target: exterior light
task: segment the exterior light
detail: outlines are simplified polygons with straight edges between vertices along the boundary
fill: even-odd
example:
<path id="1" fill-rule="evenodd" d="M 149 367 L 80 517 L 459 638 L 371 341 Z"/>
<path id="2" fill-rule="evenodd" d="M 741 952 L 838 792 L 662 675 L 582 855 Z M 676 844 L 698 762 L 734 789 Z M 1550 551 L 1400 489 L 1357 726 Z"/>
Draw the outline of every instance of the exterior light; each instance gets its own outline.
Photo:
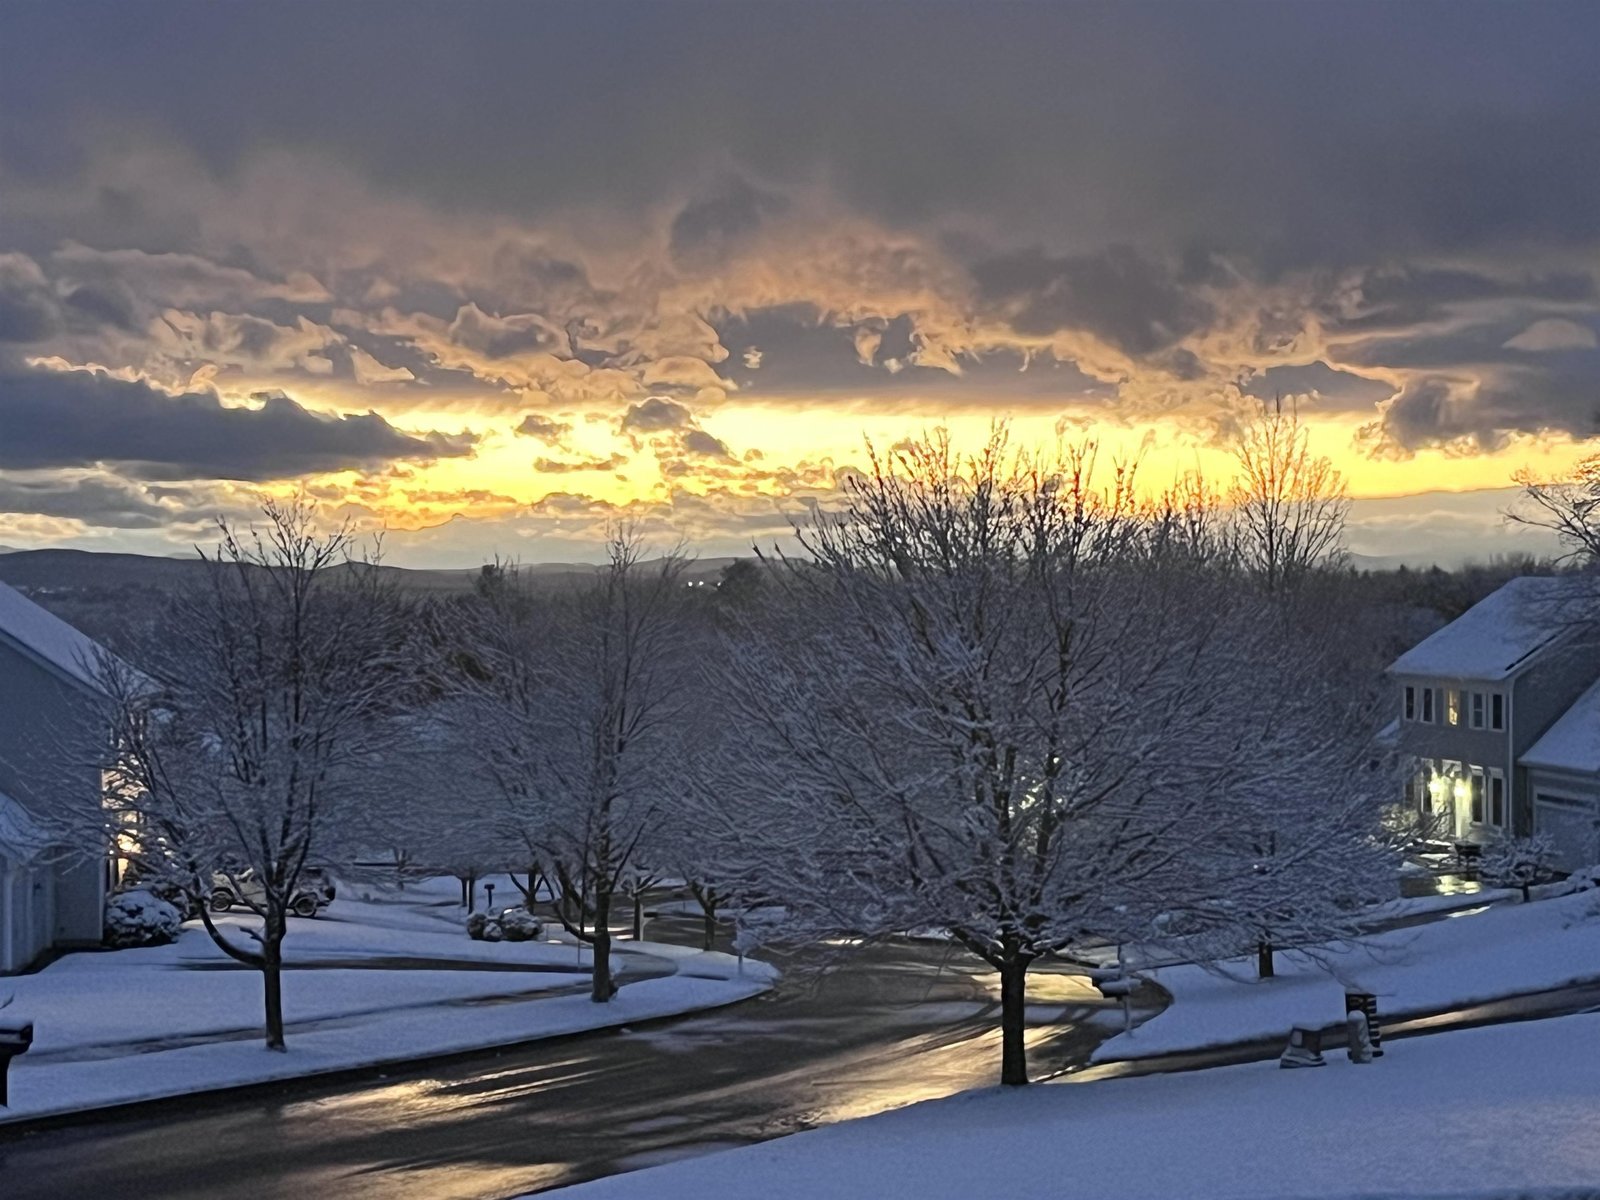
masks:
<path id="1" fill-rule="evenodd" d="M 1453 795 L 1455 800 L 1463 802 L 1467 799 L 1469 792 L 1467 780 L 1459 778 L 1454 781 L 1453 788 Z"/>

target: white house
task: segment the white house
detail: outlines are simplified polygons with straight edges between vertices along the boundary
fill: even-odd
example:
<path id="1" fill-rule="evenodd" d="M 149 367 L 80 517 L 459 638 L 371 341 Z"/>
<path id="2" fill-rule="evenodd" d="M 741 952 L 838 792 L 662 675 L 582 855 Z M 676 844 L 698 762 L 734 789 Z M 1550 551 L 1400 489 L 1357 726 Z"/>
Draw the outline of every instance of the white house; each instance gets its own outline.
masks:
<path id="1" fill-rule="evenodd" d="M 99 783 L 91 767 L 61 761 L 54 749 L 67 730 L 80 727 L 95 693 L 93 665 L 101 649 L 90 639 L 5 584 L 0 584 L 0 974 L 21 971 L 54 947 L 99 943 L 110 862 L 105 844 L 63 845 L 62 823 L 48 819 L 56 813 L 99 805 Z"/>

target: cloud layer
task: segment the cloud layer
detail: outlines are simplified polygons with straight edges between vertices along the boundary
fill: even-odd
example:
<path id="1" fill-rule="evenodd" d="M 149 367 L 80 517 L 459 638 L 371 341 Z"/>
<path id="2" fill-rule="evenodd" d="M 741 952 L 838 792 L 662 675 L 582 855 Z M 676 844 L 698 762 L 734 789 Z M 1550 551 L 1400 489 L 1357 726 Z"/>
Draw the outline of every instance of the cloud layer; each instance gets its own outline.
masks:
<path id="1" fill-rule="evenodd" d="M 1371 3 L 937 7 L 888 1 L 852 11 L 849 29 L 808 3 L 636 5 L 626 15 L 502 2 L 409 6 L 376 25 L 358 7 L 330 6 L 309 38 L 293 9 L 168 1 L 158 23 L 147 9 L 90 2 L 0 12 L 0 45 L 31 48 L 0 71 L 0 536 L 60 537 L 136 528 L 183 530 L 205 507 L 291 486 L 373 524 L 529 521 L 539 505 L 609 512 L 641 505 L 727 537 L 832 483 L 862 437 L 1013 415 L 1029 432 L 1092 431 L 1179 459 L 1218 452 L 1252 405 L 1291 395 L 1348 473 L 1373 491 L 1499 487 L 1514 466 L 1569 462 L 1596 433 L 1600 374 L 1600 87 L 1591 63 L 1600 14 L 1591 4 Z"/>

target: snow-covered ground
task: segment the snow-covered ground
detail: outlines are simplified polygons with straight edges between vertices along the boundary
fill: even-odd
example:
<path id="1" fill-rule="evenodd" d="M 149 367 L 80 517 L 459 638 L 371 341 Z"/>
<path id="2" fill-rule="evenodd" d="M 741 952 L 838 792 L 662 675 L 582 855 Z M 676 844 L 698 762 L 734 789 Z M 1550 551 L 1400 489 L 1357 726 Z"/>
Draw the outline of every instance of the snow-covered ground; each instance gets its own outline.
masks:
<path id="1" fill-rule="evenodd" d="M 13 997 L 5 1019 L 34 1021 L 35 1043 L 11 1066 L 10 1108 L 0 1109 L 0 1122 L 535 1039 L 687 1012 L 740 1000 L 769 988 L 774 973 L 764 964 L 655 943 L 617 942 L 613 960 L 624 988 L 610 1004 L 596 1005 L 587 998 L 589 951 L 567 942 L 486 943 L 469 940 L 448 888 L 426 887 L 366 899 L 340 897 L 318 920 L 293 920 L 285 945 L 284 997 L 288 1053 L 263 1049 L 261 976 L 228 960 L 198 925 L 188 926 L 173 946 L 69 955 L 36 974 L 0 980 L 0 1001 Z M 224 917 L 243 940 L 247 919 Z"/>
<path id="2" fill-rule="evenodd" d="M 1278 976 L 1265 980 L 1254 979 L 1254 960 L 1229 965 L 1227 976 L 1192 966 L 1168 966 L 1141 973 L 1172 994 L 1172 1005 L 1145 1023 L 1100 1045 L 1094 1061 L 1111 1061 L 1179 1052 L 1261 1038 L 1285 1036 L 1292 1026 L 1324 1027 L 1342 1021 L 1346 989 L 1374 993 L 1383 1017 L 1432 1011 L 1600 978 L 1600 891 L 1584 891 L 1529 903 L 1499 904 L 1481 911 L 1469 910 L 1429 923 L 1374 936 L 1359 945 L 1311 956 L 1295 952 L 1278 954 Z"/>
<path id="3" fill-rule="evenodd" d="M 1019 1200 L 1331 1200 L 1335 1198 L 1462 1197 L 1594 1197 L 1600 1176 L 1600 1056 L 1589 1052 L 1600 1037 L 1600 1017 L 1587 1015 L 1407 1039 L 1372 1065 L 1354 1066 L 1335 1055 L 1324 1069 L 1285 1071 L 1266 1063 L 1174 1075 L 969 1093 L 770 1142 L 596 1181 L 562 1192 L 574 1200 L 801 1200 L 915 1196 L 919 1200 L 966 1200 L 991 1196 Z"/>

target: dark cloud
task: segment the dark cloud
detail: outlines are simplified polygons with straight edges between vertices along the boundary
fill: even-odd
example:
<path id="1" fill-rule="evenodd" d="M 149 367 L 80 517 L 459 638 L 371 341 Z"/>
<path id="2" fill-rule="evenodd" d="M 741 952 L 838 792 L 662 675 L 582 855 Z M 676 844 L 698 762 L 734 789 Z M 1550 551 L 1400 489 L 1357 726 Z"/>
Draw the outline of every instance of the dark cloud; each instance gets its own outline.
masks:
<path id="1" fill-rule="evenodd" d="M 681 444 L 685 452 L 696 456 L 726 460 L 731 460 L 733 456 L 725 443 L 703 429 L 693 429 L 684 432 L 681 437 Z"/>
<path id="2" fill-rule="evenodd" d="M 615 453 L 605 459 L 559 460 L 540 457 L 533 462 L 534 471 L 546 474 L 554 474 L 611 471 L 617 470 L 628 462 L 628 457 L 620 453 Z"/>
<path id="3" fill-rule="evenodd" d="M 50 478 L 26 478 L 0 473 L 0 513 L 39 515 L 81 521 L 87 525 L 123 529 L 151 529 L 170 524 L 179 510 L 160 501 L 173 490 L 142 487 L 114 477 Z"/>
<path id="4" fill-rule="evenodd" d="M 873 397 L 886 406 L 916 397 L 964 398 L 996 404 L 1062 404 L 1110 397 L 1113 388 L 1047 355 L 1030 360 L 1011 349 L 955 356 L 960 374 L 894 357 L 914 352 L 913 320 L 903 313 L 891 320 L 870 317 L 857 323 L 837 323 L 810 305 L 784 305 L 714 319 L 717 334 L 730 354 L 716 369 L 750 398 L 795 397 L 814 402 L 820 399 Z M 863 331 L 879 339 L 869 362 L 863 362 L 856 335 Z M 891 372 L 886 365 L 892 357 L 902 368 Z"/>
<path id="5" fill-rule="evenodd" d="M 1367 331 L 1409 326 L 1441 316 L 1453 305 L 1486 300 L 1543 301 L 1568 304 L 1595 300 L 1596 292 L 1594 277 L 1586 272 L 1559 272 L 1541 275 L 1499 276 L 1459 269 L 1425 268 L 1384 268 L 1367 271 L 1360 278 L 1353 296 L 1346 291 L 1337 303 L 1324 303 L 1321 316 L 1338 331 Z"/>
<path id="6" fill-rule="evenodd" d="M 43 340 L 56 332 L 61 324 L 59 311 L 43 275 L 31 258 L 15 254 L 0 254 L 0 343 L 28 343 Z"/>
<path id="7" fill-rule="evenodd" d="M 1245 383 L 1242 389 L 1247 395 L 1266 401 L 1278 396 L 1294 396 L 1311 395 L 1330 408 L 1353 411 L 1370 410 L 1374 404 L 1393 395 L 1394 389 L 1390 384 L 1331 367 L 1321 361 L 1310 364 L 1272 367 L 1255 375 Z"/>
<path id="8" fill-rule="evenodd" d="M 537 413 L 530 413 L 520 422 L 515 431 L 518 436 L 530 436 L 550 444 L 556 443 L 572 429 L 571 423 L 561 422 Z"/>
<path id="9" fill-rule="evenodd" d="M 690 202 L 679 211 L 671 226 L 670 244 L 673 255 L 681 259 L 717 259 L 729 252 L 739 241 L 757 230 L 766 219 L 786 211 L 789 202 L 780 195 L 759 189 L 742 179 L 735 178 L 724 182 L 720 188 L 708 195 Z"/>
<path id="10" fill-rule="evenodd" d="M 141 381 L 131 381 L 92 371 L 11 370 L 0 376 L 0 469 L 68 468 L 115 462 L 137 477 L 148 479 L 226 479 L 261 481 L 369 466 L 395 460 L 427 461 L 471 454 L 475 439 L 466 435 L 404 432 L 374 413 L 331 416 L 312 412 L 280 393 L 265 396 L 259 408 L 226 407 L 214 392 L 191 391 L 173 397 Z"/>
<path id="11" fill-rule="evenodd" d="M 694 419 L 689 409 L 683 405 L 663 397 L 651 397 L 629 406 L 620 423 L 620 428 L 625 432 L 648 433 L 682 429 L 692 427 Z"/>
<path id="12" fill-rule="evenodd" d="M 1132 356 L 1151 354 L 1204 327 L 1213 315 L 1209 302 L 1178 281 L 1172 270 L 1124 245 L 1097 254 L 1054 258 L 1035 251 L 1013 253 L 981 261 L 972 267 L 973 277 L 985 299 L 1003 307 L 1009 324 L 1021 334 L 1046 336 L 1067 330 L 1087 330 Z"/>

